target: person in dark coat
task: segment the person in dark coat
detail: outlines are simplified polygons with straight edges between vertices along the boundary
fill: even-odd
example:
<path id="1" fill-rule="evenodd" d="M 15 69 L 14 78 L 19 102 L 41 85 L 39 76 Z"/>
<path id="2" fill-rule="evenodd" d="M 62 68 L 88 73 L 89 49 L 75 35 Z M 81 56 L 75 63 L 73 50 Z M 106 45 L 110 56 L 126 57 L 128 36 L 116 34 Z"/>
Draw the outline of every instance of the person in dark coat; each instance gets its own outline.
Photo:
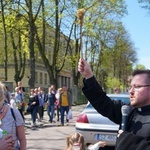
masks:
<path id="1" fill-rule="evenodd" d="M 80 59 L 78 65 L 78 70 L 84 77 L 84 81 L 83 79 L 84 86 L 82 90 L 85 95 L 90 102 L 97 111 L 104 116 L 107 117 L 114 122 L 120 125 L 120 129 L 118 132 L 116 147 L 116 150 L 150 150 L 150 70 L 136 70 L 133 72 L 129 90 L 130 98 L 130 106 L 131 108 L 128 117 L 127 123 L 127 127 L 125 131 L 121 130 L 122 115 L 121 110 L 121 109 L 124 104 L 120 101 L 114 101 L 109 98 L 103 90 L 102 88 L 96 80 L 91 69 L 90 65 L 84 59 Z"/>
<path id="2" fill-rule="evenodd" d="M 53 88 L 51 87 L 49 87 L 49 91 L 47 95 L 46 96 L 46 101 L 48 106 L 47 107 L 47 113 L 49 117 L 49 122 L 52 123 L 53 122 L 54 112 L 54 107 L 56 99 L 55 94 L 53 92 Z"/>
<path id="3" fill-rule="evenodd" d="M 34 94 L 34 89 L 31 89 L 30 92 L 29 101 L 28 105 L 32 108 L 30 113 L 31 113 L 32 124 L 33 130 L 36 126 L 36 120 L 37 114 L 39 103 L 38 97 Z"/>

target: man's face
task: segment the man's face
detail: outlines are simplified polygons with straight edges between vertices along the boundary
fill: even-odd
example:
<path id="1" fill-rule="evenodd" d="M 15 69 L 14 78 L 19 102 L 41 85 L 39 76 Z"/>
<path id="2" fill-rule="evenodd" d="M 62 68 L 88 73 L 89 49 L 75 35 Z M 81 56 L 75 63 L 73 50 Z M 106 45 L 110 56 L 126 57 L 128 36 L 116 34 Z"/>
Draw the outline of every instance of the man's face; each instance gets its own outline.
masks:
<path id="1" fill-rule="evenodd" d="M 63 91 L 67 91 L 67 87 L 65 86 L 62 87 Z"/>
<path id="2" fill-rule="evenodd" d="M 18 82 L 18 87 L 22 87 L 22 83 L 20 82 Z"/>
<path id="3" fill-rule="evenodd" d="M 17 87 L 16 86 L 15 90 L 18 94 L 19 92 L 19 88 Z"/>
<path id="4" fill-rule="evenodd" d="M 53 85 L 51 85 L 52 90 L 55 90 L 55 86 Z"/>
<path id="5" fill-rule="evenodd" d="M 138 74 L 140 75 L 135 75 L 132 79 L 130 86 L 131 86 L 129 90 L 130 98 L 130 104 L 135 107 L 138 108 L 148 105 L 150 105 L 150 86 L 146 86 L 149 85 L 150 85 L 150 84 L 147 79 L 147 75 L 145 74 Z"/>

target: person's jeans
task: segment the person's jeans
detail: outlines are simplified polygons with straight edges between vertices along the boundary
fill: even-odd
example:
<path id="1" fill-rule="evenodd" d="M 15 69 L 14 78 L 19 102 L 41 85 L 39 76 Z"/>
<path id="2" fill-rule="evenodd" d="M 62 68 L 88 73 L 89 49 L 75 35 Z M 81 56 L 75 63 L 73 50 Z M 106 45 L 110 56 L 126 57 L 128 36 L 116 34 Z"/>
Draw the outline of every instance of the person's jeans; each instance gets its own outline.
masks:
<path id="1" fill-rule="evenodd" d="M 66 117 L 68 114 L 69 110 L 69 106 L 61 106 L 61 124 L 64 125 L 64 115 L 66 111 Z"/>
<path id="2" fill-rule="evenodd" d="M 49 117 L 49 121 L 52 123 L 53 122 L 54 110 L 54 105 L 48 105 L 47 109 L 47 113 Z"/>
<path id="3" fill-rule="evenodd" d="M 38 106 L 38 111 L 40 119 L 43 119 L 44 109 L 44 107 L 42 106 Z"/>
<path id="4" fill-rule="evenodd" d="M 34 107 L 31 113 L 31 116 L 33 124 L 35 123 L 37 115 L 38 107 L 39 106 L 34 106 Z"/>
<path id="5" fill-rule="evenodd" d="M 59 114 L 61 113 L 60 108 L 60 106 L 57 106 L 57 121 L 59 121 Z"/>

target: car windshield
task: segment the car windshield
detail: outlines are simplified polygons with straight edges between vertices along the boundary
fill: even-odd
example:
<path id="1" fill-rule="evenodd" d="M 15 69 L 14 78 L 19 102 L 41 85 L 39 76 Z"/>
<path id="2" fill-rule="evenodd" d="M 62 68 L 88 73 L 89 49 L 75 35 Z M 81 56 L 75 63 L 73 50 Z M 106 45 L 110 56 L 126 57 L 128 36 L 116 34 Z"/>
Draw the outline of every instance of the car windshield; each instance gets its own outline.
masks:
<path id="1" fill-rule="evenodd" d="M 123 103 L 128 104 L 130 103 L 130 101 L 128 97 L 109 97 L 113 100 L 121 100 Z"/>
<path id="2" fill-rule="evenodd" d="M 113 100 L 121 100 L 123 103 L 128 104 L 130 103 L 129 97 L 124 97 L 118 96 L 120 97 L 115 96 L 117 97 L 113 96 L 114 97 L 108 96 Z M 86 108 L 93 108 L 93 106 L 89 103 Z"/>

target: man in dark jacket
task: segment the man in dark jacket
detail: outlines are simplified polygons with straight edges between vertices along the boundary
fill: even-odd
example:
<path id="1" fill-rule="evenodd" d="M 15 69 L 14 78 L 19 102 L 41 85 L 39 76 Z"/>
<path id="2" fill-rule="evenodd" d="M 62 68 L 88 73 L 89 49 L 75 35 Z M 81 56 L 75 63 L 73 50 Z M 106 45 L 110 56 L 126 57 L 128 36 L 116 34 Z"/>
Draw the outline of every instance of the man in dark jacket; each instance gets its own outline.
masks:
<path id="1" fill-rule="evenodd" d="M 137 70 L 133 72 L 129 90 L 130 98 L 130 104 L 132 107 L 131 111 L 128 117 L 127 123 L 127 127 L 126 131 L 119 130 L 117 138 L 118 137 L 116 145 L 116 150 L 150 150 L 150 70 Z M 90 66 L 84 59 L 80 59 L 79 61 L 78 68 L 79 72 L 85 77 L 83 81 L 84 83 L 83 92 L 87 98 L 93 106 L 98 112 L 106 117 L 107 117 L 114 122 L 120 125 L 120 130 L 121 128 L 122 116 L 121 112 L 121 108 L 124 104 L 120 101 L 112 101 L 106 94 L 96 80 L 94 76 Z"/>
<path id="2" fill-rule="evenodd" d="M 48 93 L 46 97 L 46 101 L 48 106 L 47 107 L 47 113 L 49 116 L 49 122 L 52 123 L 53 122 L 54 112 L 54 107 L 56 99 L 55 94 L 53 92 L 53 88 L 51 87 L 49 87 L 49 89 Z"/>

